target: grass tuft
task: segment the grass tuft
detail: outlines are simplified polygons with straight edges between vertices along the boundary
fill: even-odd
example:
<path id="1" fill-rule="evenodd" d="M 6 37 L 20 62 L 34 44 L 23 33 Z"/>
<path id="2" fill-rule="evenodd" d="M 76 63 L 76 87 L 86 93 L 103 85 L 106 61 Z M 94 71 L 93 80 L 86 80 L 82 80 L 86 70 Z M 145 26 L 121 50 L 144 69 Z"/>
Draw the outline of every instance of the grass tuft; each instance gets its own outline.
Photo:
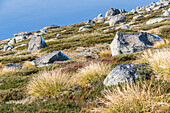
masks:
<path id="1" fill-rule="evenodd" d="M 91 63 L 91 64 L 79 69 L 76 74 L 77 75 L 73 76 L 76 82 L 80 85 L 92 85 L 99 82 L 103 81 L 104 79 L 111 70 L 112 69 L 110 64 L 102 63 L 103 62 L 99 62 L 95 63 Z"/>
<path id="2" fill-rule="evenodd" d="M 70 81 L 70 75 L 66 73 L 52 71 L 53 72 L 44 72 L 41 74 L 35 77 L 33 77 L 33 78 L 28 85 L 27 90 L 28 88 L 28 94 L 32 96 L 39 97 L 55 95 L 58 95 L 60 92 L 61 91 L 68 88 L 68 87 L 72 85 L 72 83 Z"/>
<path id="3" fill-rule="evenodd" d="M 156 112 L 157 110 L 161 110 L 168 111 L 169 106 L 170 106 L 167 101 L 168 101 L 168 96 L 167 92 L 168 84 L 167 82 L 163 82 L 157 83 L 150 81 L 145 81 L 143 82 L 138 82 L 137 84 L 127 83 L 121 86 L 117 86 L 110 90 L 111 89 L 104 90 L 103 97 L 104 95 L 104 98 L 100 98 L 100 104 L 102 104 L 102 107 L 95 108 L 94 111 L 98 112 L 117 113 L 135 113 L 152 112 Z M 162 88 L 165 88 L 165 90 L 162 90 Z M 164 96 L 163 94 L 164 92 Z"/>
<path id="4" fill-rule="evenodd" d="M 168 48 L 165 48 L 161 49 L 157 49 L 153 51 L 149 50 L 145 52 L 144 53 L 142 56 L 146 61 L 148 61 L 151 66 L 155 72 L 163 76 L 164 76 L 165 79 L 168 79 L 170 76 L 170 49 Z"/>

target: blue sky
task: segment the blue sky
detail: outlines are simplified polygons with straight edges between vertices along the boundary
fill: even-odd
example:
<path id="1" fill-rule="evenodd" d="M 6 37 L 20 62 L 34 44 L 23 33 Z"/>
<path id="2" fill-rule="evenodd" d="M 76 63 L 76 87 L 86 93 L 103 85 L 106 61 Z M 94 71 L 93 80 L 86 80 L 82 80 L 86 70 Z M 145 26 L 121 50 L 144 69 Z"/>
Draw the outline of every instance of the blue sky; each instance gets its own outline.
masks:
<path id="1" fill-rule="evenodd" d="M 32 31 L 36 31 L 48 25 L 54 25 L 54 24 L 62 26 L 64 25 L 68 25 L 78 23 L 92 19 L 95 17 L 100 13 L 104 15 L 109 8 L 119 8 L 124 9 L 128 11 L 139 6 L 144 6 L 148 4 L 153 2 L 157 2 L 159 0 L 0 0 L 0 40 L 9 38 L 13 37 L 13 34 L 23 31 L 27 31 L 28 32 Z"/>

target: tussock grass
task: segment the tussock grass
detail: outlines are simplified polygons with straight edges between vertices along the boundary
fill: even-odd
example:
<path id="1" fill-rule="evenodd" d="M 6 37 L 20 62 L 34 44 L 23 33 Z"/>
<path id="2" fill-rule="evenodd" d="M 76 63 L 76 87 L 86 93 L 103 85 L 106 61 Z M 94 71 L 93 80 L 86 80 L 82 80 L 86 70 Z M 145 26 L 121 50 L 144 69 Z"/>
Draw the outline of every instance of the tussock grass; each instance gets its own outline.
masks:
<path id="1" fill-rule="evenodd" d="M 0 75 L 4 75 L 13 73 L 21 71 L 20 70 L 20 69 L 16 67 L 17 68 L 9 68 L 3 67 L 5 68 L 0 69 Z"/>
<path id="2" fill-rule="evenodd" d="M 100 102 L 100 106 L 102 103 L 102 107 L 95 108 L 94 111 L 104 113 L 104 112 L 111 113 L 132 113 L 151 112 L 155 112 L 158 110 L 164 110 L 164 112 L 168 111 L 169 106 L 170 106 L 168 103 L 168 98 L 169 94 L 167 94 L 168 83 L 166 82 L 161 82 L 157 83 L 150 81 L 146 81 L 142 82 L 138 82 L 137 84 L 127 83 L 121 86 L 117 86 L 111 89 L 106 89 L 103 94 L 104 98 L 99 98 Z"/>
<path id="3" fill-rule="evenodd" d="M 72 79 L 76 80 L 74 81 L 80 85 L 92 85 L 99 82 L 103 81 L 104 79 L 107 75 L 112 69 L 110 64 L 102 63 L 103 62 L 98 62 L 96 63 L 91 63 L 91 64 L 79 69 L 76 74 L 77 75 L 72 76 L 75 77 Z"/>
<path id="4" fill-rule="evenodd" d="M 162 41 L 158 41 L 154 44 L 154 48 L 157 48 L 169 45 L 170 43 L 170 39 L 163 39 Z"/>
<path id="5" fill-rule="evenodd" d="M 157 72 L 160 76 L 161 75 L 166 79 L 168 79 L 170 76 L 170 48 L 164 48 L 162 49 L 158 49 L 151 51 L 152 50 L 145 51 L 143 55 L 142 56 L 148 63 L 149 61 L 150 66 L 152 67 L 156 74 Z"/>
<path id="6" fill-rule="evenodd" d="M 100 54 L 100 57 L 108 57 L 112 56 L 111 50 L 104 50 L 106 51 L 102 51 Z"/>
<path id="7" fill-rule="evenodd" d="M 62 73 L 61 71 L 57 72 L 53 71 L 51 72 L 44 72 L 41 74 L 37 76 L 32 78 L 32 79 L 28 85 L 27 90 L 28 90 L 28 94 L 32 96 L 41 97 L 45 96 L 58 95 L 60 92 L 61 91 L 68 88 L 69 87 L 73 84 L 70 80 L 70 75 L 66 73 Z"/>
<path id="8" fill-rule="evenodd" d="M 34 68 L 36 66 L 32 63 L 34 62 L 26 61 L 25 61 L 23 65 L 25 68 Z"/>

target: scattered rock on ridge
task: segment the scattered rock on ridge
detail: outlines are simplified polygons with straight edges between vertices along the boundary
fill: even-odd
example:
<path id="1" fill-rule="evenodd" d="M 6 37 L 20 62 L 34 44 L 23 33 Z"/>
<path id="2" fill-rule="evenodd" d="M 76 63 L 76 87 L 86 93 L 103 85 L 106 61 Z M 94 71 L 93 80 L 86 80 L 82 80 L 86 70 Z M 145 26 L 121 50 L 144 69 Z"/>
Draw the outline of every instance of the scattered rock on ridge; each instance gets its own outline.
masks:
<path id="1" fill-rule="evenodd" d="M 170 17 L 161 17 L 157 18 L 151 19 L 146 22 L 147 26 L 149 24 L 157 23 L 165 20 L 170 19 Z"/>
<path id="2" fill-rule="evenodd" d="M 140 18 L 145 16 L 143 15 L 136 15 L 138 16 L 134 16 L 133 19 L 135 19 Z"/>
<path id="3" fill-rule="evenodd" d="M 79 31 L 84 31 L 88 29 L 92 28 L 93 25 L 86 25 L 81 27 L 80 26 Z"/>
<path id="4" fill-rule="evenodd" d="M 32 35 L 32 33 L 30 32 L 20 32 L 16 34 L 14 34 L 14 39 L 16 40 L 16 44 L 17 43 L 26 39 L 29 39 Z"/>
<path id="5" fill-rule="evenodd" d="M 122 22 L 125 22 L 126 18 L 126 16 L 118 15 L 114 16 L 111 16 L 109 21 L 109 25 L 112 26 L 116 24 L 118 24 Z"/>
<path id="6" fill-rule="evenodd" d="M 47 26 L 42 29 L 47 29 L 45 30 L 50 29 L 59 28 L 61 26 L 57 25 L 50 25 L 52 26 Z"/>
<path id="7" fill-rule="evenodd" d="M 14 68 L 15 69 L 16 68 L 21 69 L 22 67 L 22 65 L 18 64 L 8 64 L 4 67 L 8 69 L 9 68 Z"/>
<path id="8" fill-rule="evenodd" d="M 121 14 L 127 12 L 123 9 L 119 9 L 111 8 L 106 12 L 105 17 L 113 16 L 119 14 Z"/>
<path id="9" fill-rule="evenodd" d="M 16 43 L 16 42 L 15 38 L 12 38 L 8 43 L 8 45 L 11 45 Z"/>
<path id="10" fill-rule="evenodd" d="M 71 60 L 71 58 L 62 52 L 60 51 L 54 51 L 54 52 L 47 54 L 39 58 L 34 61 L 36 65 L 39 65 L 52 63 L 56 61 L 62 61 Z"/>
<path id="11" fill-rule="evenodd" d="M 28 49 L 29 51 L 33 51 L 38 50 L 42 48 L 48 47 L 45 41 L 42 36 L 41 36 L 38 34 L 34 34 L 34 37 L 33 35 L 28 45 Z"/>
<path id="12" fill-rule="evenodd" d="M 11 45 L 5 45 L 3 49 L 5 50 L 3 51 L 8 51 L 13 49 L 14 47 Z"/>
<path id="13" fill-rule="evenodd" d="M 156 41 L 160 41 L 162 40 L 159 36 L 149 33 L 142 32 L 140 33 L 123 33 L 117 32 L 116 37 L 115 35 L 114 39 L 110 45 L 110 47 L 112 52 L 112 56 L 114 56 L 120 54 L 125 54 L 132 53 L 144 50 L 145 49 L 153 47 L 153 46 Z"/>
<path id="14" fill-rule="evenodd" d="M 96 23 L 92 20 L 89 20 L 85 23 L 87 24 L 91 24 Z"/>

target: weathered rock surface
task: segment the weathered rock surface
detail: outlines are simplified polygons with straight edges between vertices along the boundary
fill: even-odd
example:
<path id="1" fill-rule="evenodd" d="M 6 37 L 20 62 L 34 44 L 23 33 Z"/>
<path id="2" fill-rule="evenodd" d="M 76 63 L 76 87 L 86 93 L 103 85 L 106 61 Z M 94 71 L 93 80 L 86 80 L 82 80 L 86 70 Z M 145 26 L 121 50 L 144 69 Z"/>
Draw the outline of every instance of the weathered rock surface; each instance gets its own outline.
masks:
<path id="1" fill-rule="evenodd" d="M 109 24 L 111 26 L 118 24 L 122 22 L 125 22 L 126 18 L 126 16 L 118 15 L 110 17 Z"/>
<path id="2" fill-rule="evenodd" d="M 96 23 L 92 20 L 89 20 L 85 23 L 87 24 L 91 24 Z"/>
<path id="3" fill-rule="evenodd" d="M 120 54 L 125 54 L 132 53 L 144 50 L 145 49 L 153 47 L 153 46 L 156 41 L 160 41 L 162 40 L 159 36 L 152 34 L 143 32 L 139 33 L 122 33 L 118 32 L 114 38 L 114 39 L 110 45 L 110 47 L 112 52 L 112 56 L 114 56 Z"/>
<path id="4" fill-rule="evenodd" d="M 50 25 L 52 26 L 47 26 L 42 29 L 48 30 L 46 29 L 53 29 L 61 27 L 58 25 Z"/>
<path id="5" fill-rule="evenodd" d="M 92 28 L 93 25 L 86 25 L 81 27 L 80 26 L 79 31 L 84 31 L 89 29 Z"/>
<path id="6" fill-rule="evenodd" d="M 111 8 L 106 12 L 105 17 L 113 16 L 119 14 L 121 14 L 127 12 L 123 9 L 119 9 Z"/>
<path id="7" fill-rule="evenodd" d="M 165 10 L 163 14 L 163 16 L 170 16 L 170 12 L 167 10 Z"/>
<path id="8" fill-rule="evenodd" d="M 41 36 L 38 34 L 34 34 L 34 37 L 33 35 L 28 45 L 28 49 L 29 51 L 33 51 L 38 50 L 42 48 L 48 47 L 45 41 L 42 36 Z"/>
<path id="9" fill-rule="evenodd" d="M 150 79 L 150 73 L 151 69 L 150 71 L 149 66 L 148 64 L 140 64 L 136 65 L 130 64 L 121 64 L 117 66 L 108 74 L 108 75 L 105 79 L 103 83 L 105 86 L 109 86 L 116 85 L 119 83 L 126 82 L 130 82 L 130 81 L 134 83 L 138 77 L 139 78 Z"/>
<path id="10" fill-rule="evenodd" d="M 8 51 L 13 49 L 14 47 L 11 45 L 5 45 L 3 49 L 5 50 L 3 51 Z"/>
<path id="11" fill-rule="evenodd" d="M 149 24 L 157 23 L 165 20 L 170 19 L 170 17 L 161 17 L 157 18 L 151 19 L 146 22 L 147 26 Z"/>
<path id="12" fill-rule="evenodd" d="M 39 58 L 34 61 L 36 65 L 53 63 L 55 61 L 62 61 L 71 60 L 71 58 L 62 52 L 60 51 L 54 51 L 54 52 L 47 54 Z"/>
<path id="13" fill-rule="evenodd" d="M 138 16 L 134 16 L 133 19 L 135 19 L 140 18 L 145 16 L 143 15 L 136 15 Z"/>
<path id="14" fill-rule="evenodd" d="M 31 38 L 29 37 L 33 35 L 32 34 L 31 32 L 20 32 L 16 34 L 14 34 L 14 39 L 16 40 L 16 44 L 17 43 L 26 39 L 27 39 Z"/>
<path id="15" fill-rule="evenodd" d="M 57 34 L 56 37 L 58 37 L 62 36 L 62 34 Z"/>
<path id="16" fill-rule="evenodd" d="M 117 85 L 118 83 L 127 82 L 125 81 L 129 82 L 130 81 L 135 82 L 135 78 L 136 66 L 132 64 L 121 64 L 117 66 L 108 74 L 108 75 L 105 79 L 103 83 L 105 86 Z"/>
<path id="17" fill-rule="evenodd" d="M 131 26 L 123 25 L 121 26 L 119 26 L 115 28 L 116 30 L 119 29 L 129 29 L 130 27 Z"/>
<path id="18" fill-rule="evenodd" d="M 16 43 L 16 42 L 15 38 L 12 38 L 8 43 L 8 45 L 11 45 Z"/>
<path id="19" fill-rule="evenodd" d="M 22 67 L 22 65 L 18 64 L 10 64 L 12 63 L 8 64 L 4 67 L 8 69 L 9 68 L 16 68 L 21 69 Z"/>

